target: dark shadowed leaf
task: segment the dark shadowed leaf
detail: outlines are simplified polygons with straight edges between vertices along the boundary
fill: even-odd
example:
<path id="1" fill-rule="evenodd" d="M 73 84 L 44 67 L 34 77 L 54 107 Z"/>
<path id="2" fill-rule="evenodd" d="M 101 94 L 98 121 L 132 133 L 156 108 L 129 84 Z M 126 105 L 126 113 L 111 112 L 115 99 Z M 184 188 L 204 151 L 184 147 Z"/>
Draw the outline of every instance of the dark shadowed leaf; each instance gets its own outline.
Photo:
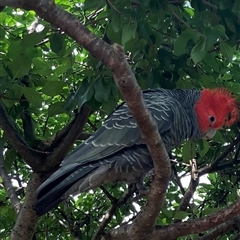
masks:
<path id="1" fill-rule="evenodd" d="M 43 100 L 41 95 L 34 89 L 29 87 L 21 87 L 22 92 L 26 98 L 33 106 L 33 107 L 40 108 L 42 105 L 42 100 Z"/>
<path id="2" fill-rule="evenodd" d="M 45 94 L 49 96 L 53 96 L 52 97 L 59 94 L 62 90 L 65 85 L 66 84 L 62 81 L 52 81 L 48 82 L 44 87 L 43 85 L 42 92 Z"/>
<path id="3" fill-rule="evenodd" d="M 220 43 L 220 48 L 222 55 L 226 58 L 228 62 L 232 62 L 233 56 L 233 48 L 226 43 L 225 42 L 221 42 L 223 43 Z"/>
<path id="4" fill-rule="evenodd" d="M 51 117 L 57 114 L 66 113 L 66 110 L 64 109 L 65 103 L 63 102 L 59 102 L 51 104 L 48 108 L 48 116 Z"/>

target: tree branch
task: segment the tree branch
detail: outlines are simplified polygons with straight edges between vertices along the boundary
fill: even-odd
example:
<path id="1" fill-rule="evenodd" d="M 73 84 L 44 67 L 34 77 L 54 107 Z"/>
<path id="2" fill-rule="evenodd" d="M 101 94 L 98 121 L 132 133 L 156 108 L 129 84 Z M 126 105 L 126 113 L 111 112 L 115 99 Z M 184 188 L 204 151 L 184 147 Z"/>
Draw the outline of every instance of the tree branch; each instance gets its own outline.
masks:
<path id="1" fill-rule="evenodd" d="M 18 213 L 20 209 L 21 205 L 21 204 L 16 193 L 11 181 L 11 179 L 7 173 L 6 168 L 5 170 L 4 163 L 3 148 L 1 144 L 0 145 L 0 175 L 3 181 L 4 188 L 6 189 L 8 196 L 13 207 L 16 213 Z"/>
<path id="2" fill-rule="evenodd" d="M 235 229 L 236 225 L 235 220 L 235 218 L 223 223 L 214 228 L 214 229 L 207 234 L 203 236 L 198 238 L 198 240 L 210 240 L 215 239 L 220 236 L 224 234 L 228 231 L 230 231 L 234 229 Z M 238 218 L 237 216 L 236 218 Z"/>
<path id="3" fill-rule="evenodd" d="M 240 214 L 240 198 L 237 201 L 224 209 L 216 212 L 205 217 L 197 219 L 187 221 L 179 223 L 175 223 L 165 227 L 155 227 L 151 240 L 167 239 L 171 240 L 182 236 L 186 236 L 190 234 L 203 232 L 209 229 L 209 226 L 215 227 L 226 222 L 226 219 L 231 219 Z M 131 226 L 128 225 L 121 228 L 112 230 L 107 234 L 104 237 L 105 240 L 117 240 L 124 239 Z"/>
<path id="4" fill-rule="evenodd" d="M 207 173 L 212 172 L 223 159 L 231 152 L 232 152 L 233 149 L 236 144 L 240 143 L 240 133 L 237 138 L 232 141 L 226 148 L 221 155 L 218 156 L 213 162 L 206 166 L 198 170 L 199 176 L 201 176 Z"/>
<path id="5" fill-rule="evenodd" d="M 18 132 L 13 123 L 8 116 L 4 107 L 1 101 L 0 102 L 0 124 L 6 135 L 8 139 L 11 144 L 22 157 L 26 162 L 28 164 L 34 169 L 36 170 L 40 162 L 41 162 L 42 154 L 41 154 L 30 147 L 18 133 Z"/>
<path id="6" fill-rule="evenodd" d="M 193 195 L 196 190 L 199 183 L 199 178 L 200 177 L 196 176 L 197 168 L 196 161 L 197 160 L 193 159 L 189 162 L 191 162 L 191 177 L 188 188 L 185 193 L 183 198 L 182 199 L 178 209 L 178 211 L 186 211 L 186 210 L 189 205 L 189 203 Z M 174 221 L 177 222 L 179 222 L 179 220 Z"/>
<path id="7" fill-rule="evenodd" d="M 126 203 L 133 194 L 135 191 L 137 189 L 132 186 L 132 187 L 129 187 L 127 192 L 124 196 L 119 199 L 115 199 L 113 200 L 111 205 L 104 217 L 96 232 L 94 237 L 93 240 L 98 240 L 102 238 L 100 237 L 104 234 L 104 230 L 107 225 L 111 220 L 113 216 L 116 212 L 118 208 Z"/>
<path id="8" fill-rule="evenodd" d="M 79 136 L 86 122 L 89 115 L 90 111 L 86 106 L 82 106 L 81 110 L 76 116 L 76 117 L 71 125 L 71 127 L 68 132 L 66 136 L 57 147 L 54 151 L 47 156 L 45 160 L 44 165 L 41 166 L 41 169 L 38 169 L 38 172 L 48 172 L 56 166 L 59 165 L 73 144 Z M 50 147 L 51 149 L 51 144 Z"/>
<path id="9" fill-rule="evenodd" d="M 14 227 L 11 234 L 11 240 L 28 239 L 32 239 L 33 236 L 37 225 L 37 219 L 38 219 L 35 212 L 32 207 L 34 204 L 36 200 L 34 193 L 38 187 L 39 187 L 42 182 L 42 180 L 38 174 L 34 173 L 33 173 L 29 182 L 28 183 L 26 190 L 26 195 L 25 200 L 22 206 L 17 219 Z"/>
<path id="10" fill-rule="evenodd" d="M 219 9 L 218 8 L 218 7 L 211 3 L 206 0 L 201 0 L 203 4 L 204 4 L 209 7 L 215 10 Z"/>

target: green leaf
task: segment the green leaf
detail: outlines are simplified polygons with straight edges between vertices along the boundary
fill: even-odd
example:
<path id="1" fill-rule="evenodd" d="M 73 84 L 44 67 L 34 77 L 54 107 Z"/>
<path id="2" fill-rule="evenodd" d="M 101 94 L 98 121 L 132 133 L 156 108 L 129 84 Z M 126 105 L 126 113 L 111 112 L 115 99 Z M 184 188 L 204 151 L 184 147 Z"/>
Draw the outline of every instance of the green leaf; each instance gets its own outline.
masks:
<path id="1" fill-rule="evenodd" d="M 199 153 L 202 158 L 208 151 L 209 149 L 209 144 L 206 140 L 202 139 L 200 140 L 199 141 Z"/>
<path id="2" fill-rule="evenodd" d="M 232 62 L 233 58 L 233 48 L 226 43 L 225 42 L 221 42 L 223 43 L 220 43 L 220 49 L 223 56 L 230 62 Z"/>
<path id="3" fill-rule="evenodd" d="M 179 36 L 176 41 L 174 45 L 174 54 L 177 56 L 179 56 L 186 53 L 186 47 L 189 40 L 194 40 L 194 42 L 197 38 L 197 34 L 193 31 L 194 30 L 188 29 L 184 31 L 179 35 Z"/>
<path id="4" fill-rule="evenodd" d="M 7 19 L 8 15 L 4 12 L 0 12 L 0 18 L 2 23 Z M 9 19 L 8 18 L 8 20 L 9 20 Z"/>
<path id="5" fill-rule="evenodd" d="M 63 81 L 50 81 L 52 82 L 48 82 L 42 89 L 42 92 L 47 95 L 53 97 L 57 95 L 62 92 L 63 87 L 66 85 Z"/>
<path id="6" fill-rule="evenodd" d="M 112 26 L 113 31 L 116 33 L 120 31 L 121 30 L 122 20 L 121 15 L 116 13 L 114 15 L 113 13 L 112 20 L 110 23 Z"/>
<path id="7" fill-rule="evenodd" d="M 196 154 L 195 142 L 194 142 L 190 140 L 188 140 L 188 142 L 187 140 L 183 146 L 183 148 L 182 153 L 184 162 L 188 162 L 192 159 L 195 158 Z"/>
<path id="8" fill-rule="evenodd" d="M 42 98 L 40 94 L 34 89 L 29 87 L 21 87 L 22 92 L 26 98 L 33 106 L 33 107 L 40 108 L 42 105 Z"/>
<path id="9" fill-rule="evenodd" d="M 4 40 L 6 32 L 4 28 L 2 27 L 0 27 L 0 40 Z"/>
<path id="10" fill-rule="evenodd" d="M 189 213 L 183 211 L 180 211 L 176 212 L 176 213 L 174 217 L 174 219 L 177 219 L 182 220 L 189 216 Z"/>
<path id="11" fill-rule="evenodd" d="M 206 55 L 205 44 L 205 39 L 202 38 L 193 48 L 191 52 L 191 57 L 194 63 L 196 64 L 200 62 L 202 60 L 203 60 Z"/>
<path id="12" fill-rule="evenodd" d="M 24 56 L 18 56 L 14 58 L 12 64 L 11 62 L 10 66 L 9 66 L 11 70 L 14 77 L 15 78 L 19 78 L 29 74 L 29 72 L 31 68 L 31 63 L 32 63 L 31 59 L 27 56 L 23 55 Z"/>
<path id="13" fill-rule="evenodd" d="M 216 208 L 206 207 L 208 208 L 203 209 L 202 214 L 204 216 L 214 213 L 222 209 Z"/>
<path id="14" fill-rule="evenodd" d="M 30 34 L 26 34 L 24 35 L 22 40 L 21 42 L 21 46 L 25 48 L 25 47 L 27 48 L 28 47 L 32 47 L 39 43 L 45 38 L 47 33 L 49 30 L 49 28 L 45 27 L 43 31 L 39 32 L 34 32 Z"/>
<path id="15" fill-rule="evenodd" d="M 46 61 L 39 57 L 36 57 L 32 59 L 33 64 L 34 66 L 33 71 L 35 71 L 35 69 L 40 69 L 38 70 L 45 68 L 49 68 L 49 65 Z"/>
<path id="16" fill-rule="evenodd" d="M 231 81 L 227 83 L 226 86 L 232 93 L 236 94 L 240 94 L 240 83 L 236 82 L 233 82 Z M 231 78 L 232 80 L 232 77 Z"/>
<path id="17" fill-rule="evenodd" d="M 64 109 L 65 103 L 63 102 L 59 102 L 51 104 L 48 108 L 48 117 L 51 117 L 57 115 L 57 114 L 66 113 L 66 110 Z"/>
<path id="18" fill-rule="evenodd" d="M 216 60 L 216 58 L 215 54 L 211 53 L 207 53 L 205 59 L 204 57 L 204 61 L 208 66 L 212 67 L 213 70 L 217 72 L 219 72 L 219 66 Z"/>
<path id="19" fill-rule="evenodd" d="M 62 52 L 65 51 L 66 44 L 65 41 L 65 35 L 56 33 L 55 33 L 51 35 L 50 35 L 49 39 L 50 43 L 50 47 L 53 52 L 59 55 L 61 51 Z"/>
<path id="20" fill-rule="evenodd" d="M 122 32 L 122 44 L 125 45 L 125 43 L 132 39 L 133 38 L 135 38 L 136 28 L 136 24 L 132 23 L 129 19 L 129 22 L 127 24 L 123 25 Z"/>
<path id="21" fill-rule="evenodd" d="M 21 87 L 17 84 L 13 84 L 9 90 L 5 92 L 7 93 L 4 94 L 5 99 L 4 97 L 2 100 L 7 107 L 9 108 L 13 106 L 16 102 L 18 102 L 22 94 Z"/>
<path id="22" fill-rule="evenodd" d="M 151 32 L 149 29 L 149 26 L 144 22 L 146 21 L 143 21 L 139 22 L 137 27 L 137 31 L 140 37 L 146 40 L 148 40 Z"/>
<path id="23" fill-rule="evenodd" d="M 214 30 L 219 32 L 219 36 L 224 37 L 225 37 L 226 33 L 225 31 L 225 27 L 223 25 L 219 24 L 219 25 L 214 26 Z"/>
<path id="24" fill-rule="evenodd" d="M 233 32 L 234 34 L 236 31 L 236 29 L 232 19 L 226 18 L 225 17 L 226 24 L 229 30 Z"/>
<path id="25" fill-rule="evenodd" d="M 6 153 L 5 152 L 4 165 L 5 167 L 8 172 L 10 171 L 12 166 L 14 162 L 17 157 L 17 154 L 15 150 L 13 149 L 8 149 Z"/>
<path id="26" fill-rule="evenodd" d="M 238 15 L 240 15 L 240 2 L 239 1 L 235 1 L 234 7 L 233 7 L 232 11 Z"/>
<path id="27" fill-rule="evenodd" d="M 112 112 L 115 108 L 116 107 L 116 103 L 113 99 L 109 99 L 109 100 L 108 102 L 104 102 L 102 105 L 103 110 L 105 111 L 108 116 L 111 112 L 112 114 Z"/>
<path id="28" fill-rule="evenodd" d="M 85 0 L 84 3 L 84 8 L 85 12 L 87 10 L 94 10 L 104 7 L 106 5 L 106 1 L 104 0 Z"/>
<path id="29" fill-rule="evenodd" d="M 94 96 L 97 101 L 100 102 L 106 102 L 108 100 L 111 90 L 110 85 L 107 83 L 106 83 L 102 78 L 97 80 L 94 86 L 95 92 Z"/>
<path id="30" fill-rule="evenodd" d="M 82 83 L 78 89 L 74 97 L 74 98 L 78 105 L 78 110 L 79 112 L 82 106 L 82 105 L 91 99 L 94 93 L 94 82 L 92 82 L 89 86 L 89 84 L 86 77 L 82 82 Z"/>

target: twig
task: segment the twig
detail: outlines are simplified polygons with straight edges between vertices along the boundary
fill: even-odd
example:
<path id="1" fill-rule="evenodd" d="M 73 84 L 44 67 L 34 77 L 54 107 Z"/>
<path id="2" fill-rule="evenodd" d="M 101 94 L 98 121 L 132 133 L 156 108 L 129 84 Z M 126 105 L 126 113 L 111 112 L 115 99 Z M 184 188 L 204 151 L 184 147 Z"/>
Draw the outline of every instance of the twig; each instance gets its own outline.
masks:
<path id="1" fill-rule="evenodd" d="M 107 225 L 111 220 L 113 216 L 119 207 L 125 204 L 133 194 L 135 192 L 136 188 L 137 187 L 131 186 L 128 189 L 128 191 L 122 198 L 118 199 L 114 199 L 110 207 L 104 217 L 93 239 L 94 240 L 99 240 L 104 233 L 104 230 Z"/>
<path id="2" fill-rule="evenodd" d="M 188 188 L 185 193 L 178 208 L 178 211 L 186 211 L 186 210 L 189 205 L 190 201 L 193 196 L 193 195 L 196 190 L 199 183 L 199 178 L 197 174 L 196 176 L 197 170 L 197 164 L 195 159 L 191 159 L 190 161 L 191 169 L 191 177 Z M 175 220 L 174 223 L 179 222 L 179 220 Z"/>
<path id="3" fill-rule="evenodd" d="M 108 4 L 118 13 L 121 13 L 113 4 L 110 0 L 107 0 Z"/>
<path id="4" fill-rule="evenodd" d="M 185 190 L 181 182 L 181 179 L 178 175 L 178 173 L 175 166 L 173 164 L 172 166 L 173 172 L 176 179 L 177 183 L 180 188 L 181 193 L 184 195 L 185 195 Z"/>
<path id="5" fill-rule="evenodd" d="M 173 10 L 169 9 L 170 12 L 182 23 L 189 29 L 190 29 L 197 33 L 197 34 L 205 39 L 205 36 L 201 33 L 197 31 L 197 30 L 192 28 L 189 24 L 179 17 Z"/>
<path id="6" fill-rule="evenodd" d="M 212 172 L 223 159 L 233 150 L 234 146 L 240 142 L 240 133 L 239 136 L 231 142 L 221 155 L 216 158 L 213 162 L 206 166 L 198 170 L 199 176 L 201 176 L 207 173 Z"/>
<path id="7" fill-rule="evenodd" d="M 104 186 L 101 186 L 100 188 L 107 197 L 112 203 L 117 201 L 117 199 L 110 194 L 106 189 Z"/>
<path id="8" fill-rule="evenodd" d="M 218 8 L 217 6 L 205 0 L 201 0 L 203 4 L 204 4 L 214 9 L 215 10 L 219 9 Z"/>

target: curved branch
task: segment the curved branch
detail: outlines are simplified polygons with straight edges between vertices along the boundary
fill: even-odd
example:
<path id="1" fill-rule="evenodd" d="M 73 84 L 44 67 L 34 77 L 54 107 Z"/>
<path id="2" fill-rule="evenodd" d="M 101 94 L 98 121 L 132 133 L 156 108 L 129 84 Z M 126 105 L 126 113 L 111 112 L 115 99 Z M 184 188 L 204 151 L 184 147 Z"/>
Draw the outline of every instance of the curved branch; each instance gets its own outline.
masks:
<path id="1" fill-rule="evenodd" d="M 164 145 L 158 132 L 157 127 L 142 98 L 142 93 L 128 64 L 123 51 L 121 47 L 117 45 L 113 45 L 117 57 L 112 58 L 112 60 L 118 62 L 117 69 L 112 69 L 115 81 L 124 97 L 129 108 L 139 127 L 147 145 L 154 164 L 154 177 L 145 207 L 136 217 L 128 233 L 130 239 L 146 239 L 150 236 L 159 212 L 163 205 L 167 188 L 168 186 L 170 175 L 170 161 Z M 111 65 L 115 67 L 115 64 Z"/>
<path id="2" fill-rule="evenodd" d="M 210 240 L 215 239 L 220 236 L 224 234 L 228 231 L 232 230 L 236 228 L 235 218 L 231 220 L 223 223 L 224 224 L 221 224 L 205 235 L 201 237 L 198 238 L 198 240 Z"/>
<path id="3" fill-rule="evenodd" d="M 74 119 L 73 123 L 70 123 L 70 127 L 68 133 L 65 137 L 53 152 L 48 155 L 45 160 L 45 164 L 41 166 L 41 169 L 38 169 L 38 172 L 48 172 L 56 166 L 59 165 L 73 144 L 79 136 L 86 122 L 89 115 L 90 111 L 85 105 L 81 109 L 80 113 L 77 114 L 75 119 Z M 51 146 L 50 144 L 50 148 L 53 148 Z M 55 143 L 54 141 L 53 144 Z"/>
<path id="4" fill-rule="evenodd" d="M 11 144 L 22 157 L 26 162 L 28 164 L 34 169 L 37 169 L 37 167 L 41 161 L 42 155 L 42 154 L 36 151 L 29 146 L 19 134 L 16 128 L 13 123 L 8 116 L 4 107 L 1 101 L 0 102 L 0 125 L 4 131 L 7 137 L 7 138 Z"/>
<path id="5" fill-rule="evenodd" d="M 170 224 L 172 225 L 161 227 L 159 226 L 155 227 L 151 240 L 168 239 L 175 239 L 182 236 L 186 236 L 190 234 L 203 232 L 204 231 L 209 230 L 209 225 L 213 228 L 217 226 L 226 222 L 226 219 L 231 219 L 235 217 L 240 214 L 240 198 L 237 201 L 224 209 L 216 212 L 205 217 L 197 219 L 185 221 L 185 222 Z M 105 240 L 117 240 L 126 239 L 126 232 L 128 232 L 131 226 L 124 226 L 124 227 L 112 230 L 107 234 L 104 237 Z"/>

